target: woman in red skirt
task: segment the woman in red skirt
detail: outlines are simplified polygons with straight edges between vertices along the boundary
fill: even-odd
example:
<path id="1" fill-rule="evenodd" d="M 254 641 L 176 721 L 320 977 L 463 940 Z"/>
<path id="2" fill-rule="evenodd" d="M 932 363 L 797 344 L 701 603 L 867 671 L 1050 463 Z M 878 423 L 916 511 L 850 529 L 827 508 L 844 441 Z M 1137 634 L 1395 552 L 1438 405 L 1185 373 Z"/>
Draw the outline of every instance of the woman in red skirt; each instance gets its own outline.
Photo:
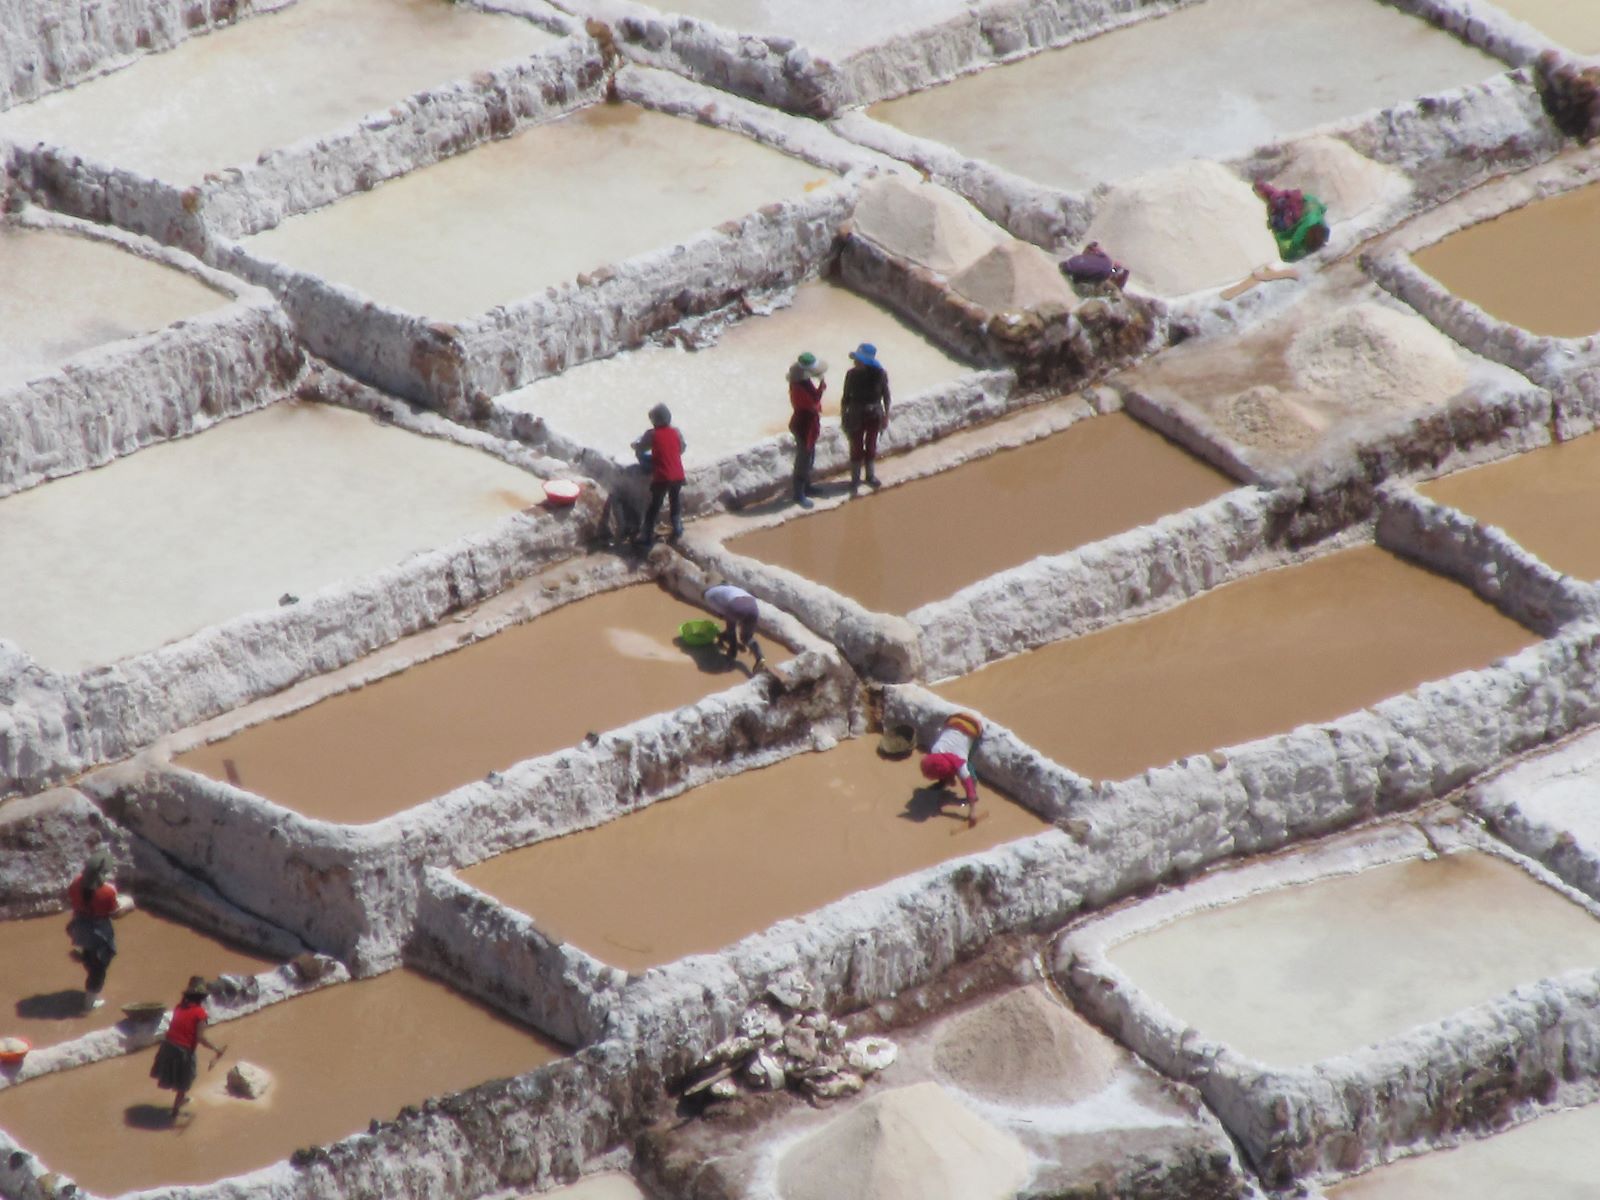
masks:
<path id="1" fill-rule="evenodd" d="M 202 1044 L 220 1057 L 224 1050 L 208 1040 L 204 1031 L 209 1018 L 204 1002 L 209 993 L 208 985 L 201 976 L 193 976 L 185 988 L 180 1002 L 173 1012 L 150 1073 L 160 1089 L 176 1091 L 171 1113 L 175 1120 L 197 1077 L 196 1050 Z"/>

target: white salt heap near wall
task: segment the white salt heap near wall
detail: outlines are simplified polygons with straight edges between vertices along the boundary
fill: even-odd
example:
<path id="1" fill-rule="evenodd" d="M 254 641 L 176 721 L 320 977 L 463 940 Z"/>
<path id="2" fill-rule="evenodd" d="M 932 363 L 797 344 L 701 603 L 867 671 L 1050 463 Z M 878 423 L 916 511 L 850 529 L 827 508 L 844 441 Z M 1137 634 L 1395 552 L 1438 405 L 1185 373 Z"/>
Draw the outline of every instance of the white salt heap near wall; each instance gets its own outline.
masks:
<path id="1" fill-rule="evenodd" d="M 933 1054 L 939 1072 L 953 1083 L 987 1099 L 1020 1104 L 1074 1103 L 1101 1091 L 1120 1066 L 1120 1056 L 1114 1044 L 1038 987 L 1027 987 L 984 1004 L 950 1022 L 941 1033 Z"/>
<path id="2" fill-rule="evenodd" d="M 1365 303 L 1342 309 L 1295 335 L 1285 356 L 1298 385 L 1332 411 L 1352 414 L 1439 405 L 1462 390 L 1467 381 L 1467 371 L 1451 342 L 1421 319 L 1375 303 Z"/>
<path id="3" fill-rule="evenodd" d="M 1071 310 L 1077 301 L 1054 259 L 1036 246 L 1013 239 L 995 246 L 970 266 L 953 276 L 950 282 L 956 292 L 986 309 L 997 312 L 1030 310 L 1053 305 Z"/>
<path id="4" fill-rule="evenodd" d="M 1278 186 L 1297 188 L 1315 195 L 1327 206 L 1329 224 L 1354 218 L 1380 203 L 1396 198 L 1410 187 L 1405 176 L 1358 153 L 1347 144 L 1333 137 L 1318 135 L 1299 142 L 1291 150 L 1283 167 L 1271 180 Z"/>
<path id="5" fill-rule="evenodd" d="M 1224 433 L 1243 444 L 1284 453 L 1292 453 L 1311 445 L 1325 432 L 1328 423 L 1321 415 L 1313 412 L 1272 385 L 1262 384 L 1223 400 L 1215 415 L 1215 420 Z"/>
<path id="6" fill-rule="evenodd" d="M 936 185 L 913 181 L 901 175 L 885 175 L 869 182 L 861 190 L 853 218 L 855 232 L 895 255 L 903 257 L 948 276 L 966 269 L 999 243 L 1004 236 L 998 228 L 987 224 L 965 201 Z"/>
<path id="7" fill-rule="evenodd" d="M 779 1164 L 778 1191 L 783 1200 L 1009 1200 L 1030 1175 L 1027 1153 L 1015 1139 L 976 1116 L 937 1083 L 924 1083 L 888 1091 L 864 1102 L 788 1149 Z"/>
<path id="8" fill-rule="evenodd" d="M 1267 227 L 1265 206 L 1246 183 L 1215 162 L 1197 160 L 1137 177 L 1110 190 L 1101 203 L 1084 240 L 1099 241 L 1106 251 L 1130 268 L 1131 288 L 1173 297 L 1238 282 L 1260 265 L 1278 262 L 1276 246 Z"/>

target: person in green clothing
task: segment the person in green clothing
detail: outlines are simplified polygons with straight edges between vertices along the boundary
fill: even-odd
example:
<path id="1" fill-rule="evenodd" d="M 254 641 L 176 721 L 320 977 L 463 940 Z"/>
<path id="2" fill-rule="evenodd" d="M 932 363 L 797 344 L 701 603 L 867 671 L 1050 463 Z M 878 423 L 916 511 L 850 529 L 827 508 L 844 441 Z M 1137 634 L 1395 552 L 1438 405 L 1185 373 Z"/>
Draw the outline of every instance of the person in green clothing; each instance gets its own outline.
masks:
<path id="1" fill-rule="evenodd" d="M 1268 205 L 1268 225 L 1277 244 L 1280 256 L 1286 262 L 1297 261 L 1325 246 L 1329 238 L 1329 229 L 1326 220 L 1326 206 L 1316 197 L 1299 189 L 1279 189 L 1260 179 L 1254 186 L 1254 191 Z"/>

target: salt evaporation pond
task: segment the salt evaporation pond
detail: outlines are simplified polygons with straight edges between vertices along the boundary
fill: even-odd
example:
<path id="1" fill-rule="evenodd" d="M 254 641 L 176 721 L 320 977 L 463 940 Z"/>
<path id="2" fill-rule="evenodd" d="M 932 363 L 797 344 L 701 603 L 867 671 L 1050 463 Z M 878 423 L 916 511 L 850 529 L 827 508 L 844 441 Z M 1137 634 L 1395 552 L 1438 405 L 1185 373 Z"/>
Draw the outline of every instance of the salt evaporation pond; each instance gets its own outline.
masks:
<path id="1" fill-rule="evenodd" d="M 146 448 L 100 469 L 62 478 L 0 500 L 0 562 L 27 563 L 30 586 L 0 589 L 0 634 L 47 667 L 72 672 L 148 650 L 245 612 L 277 608 L 284 592 L 305 598 L 324 586 L 394 566 L 411 553 L 446 545 L 544 499 L 540 483 L 526 473 L 482 453 L 378 424 L 365 415 L 319 404 L 283 402 L 213 427 L 199 435 Z"/>
<path id="2" fill-rule="evenodd" d="M 1477 82 L 1503 71 L 1505 65 L 1416 18 L 1373 0 L 1208 0 L 1133 25 L 871 107 L 870 116 L 1047 185 L 1080 191 L 1192 158 L 1230 159 L 1292 134 L 1422 95 Z"/>
<path id="3" fill-rule="evenodd" d="M 1415 263 L 1450 291 L 1483 309 L 1491 316 L 1539 335 L 1566 338 L 1588 337 L 1600 331 L 1600 291 L 1593 283 L 1600 275 L 1600 182 L 1532 203 L 1458 232 L 1414 254 Z"/>
<path id="4" fill-rule="evenodd" d="M 184 273 L 96 239 L 53 230 L 40 230 L 0 224 L 0 384 L 0 388 L 36 377 L 83 350 L 164 328 L 179 320 L 219 309 L 230 299 Z"/>
<path id="5" fill-rule="evenodd" d="M 645 413 L 654 402 L 666 402 L 689 443 L 686 464 L 691 468 L 743 450 L 759 440 L 786 432 L 791 414 L 785 373 L 801 351 L 809 350 L 829 365 L 824 421 L 834 425 L 849 352 L 863 341 L 874 343 L 890 376 L 893 395 L 901 400 L 963 378 L 971 370 L 887 311 L 838 285 L 817 281 L 800 285 L 791 304 L 766 316 L 751 317 L 727 329 L 714 345 L 698 350 L 651 346 L 582 365 L 497 398 L 498 405 L 541 417 L 554 430 L 577 442 L 632 463 L 630 444 L 648 425 Z M 893 447 L 892 432 L 883 445 Z"/>
<path id="6" fill-rule="evenodd" d="M 213 1025 L 209 1037 L 228 1051 L 214 1071 L 211 1052 L 200 1049 L 201 1074 L 176 1131 L 168 1116 L 173 1093 L 159 1091 L 148 1076 L 155 1047 L 127 1056 L 50 1074 L 0 1092 L 0 1127 L 47 1165 L 105 1197 L 166 1184 L 204 1183 L 250 1171 L 286 1158 L 301 1147 L 325 1144 L 365 1129 L 373 1118 L 391 1119 L 405 1106 L 534 1069 L 562 1055 L 561 1048 L 422 973 L 401 966 L 381 976 L 332 986 L 269 1006 L 249 1016 Z M 242 1060 L 264 1067 L 274 1080 L 266 1096 L 253 1102 L 230 1097 L 225 1087 L 227 1068 Z M 166 1001 L 173 1004 L 188 974 L 169 987 Z"/>
<path id="7" fill-rule="evenodd" d="M 461 320 L 572 280 L 580 273 L 676 243 L 834 178 L 831 173 L 733 133 L 627 104 L 598 104 L 384 183 L 244 240 L 250 252 L 307 271 L 409 312 Z"/>
<path id="8" fill-rule="evenodd" d="M 1115 413 L 1079 421 L 1066 430 L 1020 448 L 993 454 L 926 478 L 858 498 L 842 506 L 733 538 L 728 549 L 781 566 L 847 594 L 874 611 L 903 613 L 1036 556 L 1064 552 L 1215 498 L 1234 486 L 1226 477 L 1125 414 Z M 937 553 L 930 553 L 928 531 L 937 530 Z"/>
<path id="9" fill-rule="evenodd" d="M 983 820 L 971 830 L 955 804 L 936 815 L 914 759 L 894 763 L 876 755 L 876 739 L 860 738 L 821 753 L 803 753 L 774 765 L 725 778 L 590 829 L 498 856 L 461 872 L 462 880 L 531 916 L 543 931 L 612 965 L 636 972 L 695 953 L 713 952 L 782 920 L 891 879 L 1050 828 L 1037 816 L 981 784 Z"/>
<path id="10" fill-rule="evenodd" d="M 231 26 L 188 39 L 170 50 L 140 58 L 124 69 L 0 113 L 0 135 L 27 144 L 47 141 L 105 163 L 174 183 L 198 183 L 206 172 L 253 164 L 259 155 L 317 135 L 342 132 L 370 113 L 381 112 L 410 95 L 530 55 L 555 44 L 557 39 L 523 19 L 489 13 L 445 0 L 298 0 L 275 11 L 248 16 Z"/>
<path id="11" fill-rule="evenodd" d="M 1354 548 L 1224 585 L 1163 612 L 1006 659 L 934 689 L 957 704 L 986 713 L 1050 757 L 1094 779 L 1123 779 L 1178 758 L 1279 733 L 1305 723 L 1330 720 L 1457 671 L 1481 667 L 1536 642 L 1536 636 L 1456 584 L 1373 546 Z"/>
<path id="12" fill-rule="evenodd" d="M 876 0 L 868 6 L 853 0 L 655 0 L 647 5 L 663 13 L 684 15 L 715 23 L 730 31 L 789 38 L 811 49 L 836 55 L 876 46 L 889 39 L 963 15 L 971 6 L 964 0 Z"/>
<path id="13" fill-rule="evenodd" d="M 1586 0 L 1493 0 L 1493 6 L 1515 19 L 1525 22 L 1566 49 L 1580 55 L 1600 55 L 1600 6 Z"/>
<path id="14" fill-rule="evenodd" d="M 1600 579 L 1600 437 L 1591 435 L 1537 449 L 1502 461 L 1463 471 L 1421 486 L 1420 490 L 1430 499 L 1459 509 L 1481 522 L 1502 528 L 1511 538 L 1558 571 L 1585 580 Z"/>
<path id="15" fill-rule="evenodd" d="M 0 922 L 0 960 L 12 967 L 0 975 L 0 1036 L 19 1034 L 41 1047 L 110 1026 L 123 1019 L 122 1004 L 170 1000 L 190 975 L 253 975 L 274 965 L 269 959 L 183 925 L 159 913 L 138 909 L 114 922 L 119 953 L 110 967 L 104 992 L 105 1006 L 87 1015 L 80 1012 L 85 969 L 68 956 L 67 913 Z"/>
<path id="16" fill-rule="evenodd" d="M 1515 987 L 1571 970 L 1600 968 L 1600 920 L 1511 864 L 1488 854 L 1465 851 L 1426 859 L 1414 859 L 1264 892 L 1224 906 L 1193 912 L 1110 948 L 1109 959 L 1141 991 L 1203 1035 L 1268 1066 L 1289 1068 L 1357 1050 L 1505 994 Z"/>
<path id="17" fill-rule="evenodd" d="M 645 583 L 574 602 L 451 653 L 181 755 L 177 764 L 238 785 L 315 818 L 352 823 L 377 820 L 528 758 L 576 745 L 590 732 L 604 732 L 657 712 L 672 710 L 749 678 L 712 648 L 692 653 L 673 643 L 679 624 L 708 615 Z M 782 646 L 763 638 L 769 661 L 780 664 L 787 657 Z"/>

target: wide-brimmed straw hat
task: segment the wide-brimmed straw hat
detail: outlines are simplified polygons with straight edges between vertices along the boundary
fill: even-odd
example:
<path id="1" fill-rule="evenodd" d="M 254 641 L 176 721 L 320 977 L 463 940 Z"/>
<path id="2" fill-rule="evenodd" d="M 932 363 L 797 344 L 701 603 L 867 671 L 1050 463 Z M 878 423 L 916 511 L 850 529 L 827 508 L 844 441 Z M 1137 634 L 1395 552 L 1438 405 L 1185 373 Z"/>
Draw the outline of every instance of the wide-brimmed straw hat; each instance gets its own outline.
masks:
<path id="1" fill-rule="evenodd" d="M 803 351 L 789 369 L 789 378 L 795 380 L 817 378 L 824 374 L 828 368 L 826 363 L 816 357 L 813 353 Z"/>
<path id="2" fill-rule="evenodd" d="M 849 357 L 857 362 L 870 367 L 882 367 L 876 357 L 876 345 L 863 342 L 854 350 L 849 353 Z"/>

